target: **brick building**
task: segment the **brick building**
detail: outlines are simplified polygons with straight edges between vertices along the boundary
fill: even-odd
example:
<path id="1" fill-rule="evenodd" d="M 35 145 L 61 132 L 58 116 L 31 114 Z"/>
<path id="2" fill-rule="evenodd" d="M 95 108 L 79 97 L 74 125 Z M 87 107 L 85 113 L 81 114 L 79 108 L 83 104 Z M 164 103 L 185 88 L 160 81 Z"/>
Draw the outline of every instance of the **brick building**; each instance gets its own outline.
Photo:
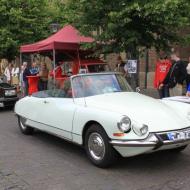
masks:
<path id="1" fill-rule="evenodd" d="M 153 88 L 153 84 L 155 67 L 158 56 L 155 50 L 154 49 L 150 49 L 150 50 L 139 58 L 138 79 L 139 86 L 142 88 Z M 180 58 L 185 61 L 188 61 L 188 59 L 190 56 L 190 46 L 178 46 L 180 47 L 175 47 L 175 51 L 179 53 Z M 114 70 L 118 55 L 120 55 L 114 53 L 107 56 L 106 60 L 110 65 L 112 70 Z M 123 53 L 120 54 L 123 60 L 124 62 L 126 59 L 126 55 Z"/>

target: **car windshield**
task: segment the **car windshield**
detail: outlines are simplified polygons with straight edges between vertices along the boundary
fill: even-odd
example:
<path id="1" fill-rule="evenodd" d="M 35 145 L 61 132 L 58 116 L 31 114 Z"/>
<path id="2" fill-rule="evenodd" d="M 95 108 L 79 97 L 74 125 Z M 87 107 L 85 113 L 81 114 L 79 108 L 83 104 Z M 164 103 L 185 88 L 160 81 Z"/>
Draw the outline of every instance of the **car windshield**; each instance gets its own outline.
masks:
<path id="1" fill-rule="evenodd" d="M 77 76 L 72 79 L 73 93 L 74 97 L 76 98 L 85 97 L 103 94 L 107 93 L 122 92 L 131 92 L 133 91 L 129 84 L 127 82 L 125 78 L 120 74 L 96 74 L 94 75 L 85 75 Z"/>

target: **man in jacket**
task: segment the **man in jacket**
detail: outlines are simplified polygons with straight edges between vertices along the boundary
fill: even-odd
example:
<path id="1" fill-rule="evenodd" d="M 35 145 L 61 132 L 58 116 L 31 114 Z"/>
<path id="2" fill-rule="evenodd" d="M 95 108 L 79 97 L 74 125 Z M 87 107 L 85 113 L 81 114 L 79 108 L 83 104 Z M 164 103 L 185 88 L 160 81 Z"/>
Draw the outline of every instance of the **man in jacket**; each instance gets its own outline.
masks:
<path id="1" fill-rule="evenodd" d="M 159 94 L 160 98 L 169 97 L 169 88 L 168 86 L 163 84 L 163 82 L 169 71 L 171 67 L 171 64 L 170 59 L 169 61 L 165 55 L 165 57 L 161 55 L 159 59 L 156 64 L 155 76 L 154 81 L 154 87 L 158 89 Z"/>
<path id="2" fill-rule="evenodd" d="M 28 89 L 29 85 L 28 84 L 28 80 L 27 76 L 30 76 L 31 75 L 27 65 L 27 62 L 24 62 L 23 65 L 23 72 L 22 76 L 23 84 L 24 92 L 24 96 L 27 96 L 28 94 Z"/>
<path id="3" fill-rule="evenodd" d="M 165 85 L 167 85 L 170 89 L 170 96 L 181 96 L 183 92 L 183 83 L 187 76 L 186 67 L 187 64 L 183 62 L 177 54 L 173 54 L 172 53 L 171 58 L 173 62 L 173 63 L 167 75 L 162 84 Z"/>

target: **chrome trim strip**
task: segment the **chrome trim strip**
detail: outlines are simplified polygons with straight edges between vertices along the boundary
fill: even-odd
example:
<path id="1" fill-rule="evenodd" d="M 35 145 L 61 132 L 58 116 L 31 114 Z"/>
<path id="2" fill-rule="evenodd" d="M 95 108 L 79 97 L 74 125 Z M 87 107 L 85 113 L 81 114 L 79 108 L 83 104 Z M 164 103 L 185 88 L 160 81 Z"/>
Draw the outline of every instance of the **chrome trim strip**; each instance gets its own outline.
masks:
<path id="1" fill-rule="evenodd" d="M 48 131 L 49 130 L 40 129 L 34 126 L 28 126 L 31 127 L 39 131 L 41 131 L 47 133 L 47 134 L 55 136 L 68 142 L 70 142 L 77 145 L 81 146 L 82 145 L 76 142 L 72 140 L 74 139 L 70 139 L 65 137 L 61 135 L 59 135 L 55 133 Z M 45 125 L 49 127 L 52 127 L 60 130 L 65 132 L 69 132 L 68 131 L 57 128 L 52 126 L 48 125 L 38 122 L 37 123 Z M 19 115 L 15 113 L 15 116 L 21 116 Z M 23 118 L 27 119 L 25 120 L 31 120 L 29 119 L 28 119 L 24 117 Z M 32 120 L 30 121 L 36 122 Z"/>
<path id="2" fill-rule="evenodd" d="M 113 140 L 109 142 L 114 146 L 118 146 L 131 147 L 151 147 L 153 148 L 157 146 L 155 145 L 157 145 L 159 141 L 157 137 L 153 134 L 149 134 L 149 135 L 146 139 L 140 140 L 133 140 L 129 141 L 123 140 Z"/>
<path id="3" fill-rule="evenodd" d="M 109 142 L 114 146 L 125 147 L 153 147 L 151 148 L 157 147 L 155 146 L 159 143 L 158 142 L 150 141 L 126 141 L 114 140 Z M 190 142 L 190 139 L 182 139 L 184 140 L 170 141 L 163 141 L 163 145 L 161 146 L 167 145 L 171 145 L 184 143 L 188 142 L 186 143 Z"/>
<path id="4" fill-rule="evenodd" d="M 181 132 L 190 130 L 190 127 L 184 127 L 186 128 L 179 129 L 175 130 L 177 129 L 168 131 L 162 131 L 153 133 L 154 135 L 155 133 L 159 135 L 166 134 L 169 132 Z"/>
<path id="5" fill-rule="evenodd" d="M 150 142 L 146 141 L 148 142 L 144 141 L 145 142 L 141 141 L 124 141 L 114 140 L 110 142 L 113 146 L 128 147 L 150 147 L 154 148 L 156 146 L 157 142 Z"/>
<path id="6" fill-rule="evenodd" d="M 164 145 L 169 145 L 176 144 L 180 143 L 178 144 L 183 143 L 190 142 L 190 141 L 189 137 L 188 139 L 184 139 L 171 141 L 166 140 L 168 141 L 163 141 Z"/>

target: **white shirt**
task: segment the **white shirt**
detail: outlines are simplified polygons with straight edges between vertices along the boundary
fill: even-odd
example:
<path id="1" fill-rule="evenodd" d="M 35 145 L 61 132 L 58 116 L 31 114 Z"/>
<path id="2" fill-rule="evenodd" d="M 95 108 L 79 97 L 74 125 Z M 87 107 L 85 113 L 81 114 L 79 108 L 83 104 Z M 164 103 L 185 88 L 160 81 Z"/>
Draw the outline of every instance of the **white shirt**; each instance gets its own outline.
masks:
<path id="1" fill-rule="evenodd" d="M 187 74 L 190 74 L 190 64 L 189 62 L 186 68 L 187 72 Z"/>
<path id="2" fill-rule="evenodd" d="M 8 67 L 6 67 L 4 73 L 4 74 L 6 77 L 7 81 L 10 81 L 11 79 L 11 73 Z"/>
<path id="3" fill-rule="evenodd" d="M 12 68 L 11 75 L 15 77 L 18 77 L 19 75 L 19 67 L 15 67 L 17 68 Z"/>

